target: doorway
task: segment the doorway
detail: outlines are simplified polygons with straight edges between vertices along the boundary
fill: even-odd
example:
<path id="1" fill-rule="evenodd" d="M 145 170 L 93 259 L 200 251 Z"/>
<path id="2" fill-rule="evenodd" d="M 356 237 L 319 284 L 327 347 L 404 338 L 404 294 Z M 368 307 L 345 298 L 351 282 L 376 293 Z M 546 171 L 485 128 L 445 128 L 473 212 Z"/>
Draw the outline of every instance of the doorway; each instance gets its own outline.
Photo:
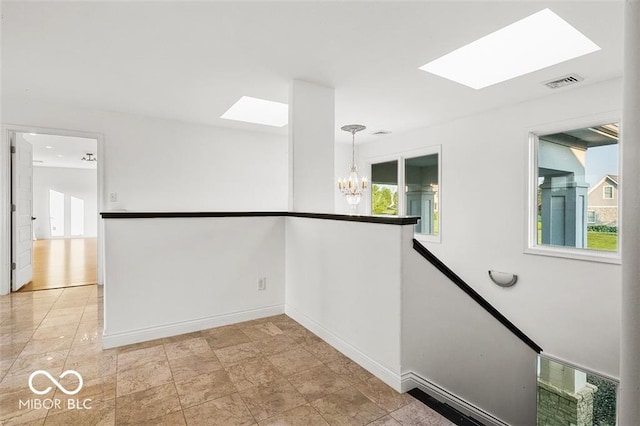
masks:
<path id="1" fill-rule="evenodd" d="M 98 284 L 98 183 L 97 162 L 98 140 L 94 138 L 29 132 L 13 131 L 8 135 L 12 148 L 11 176 L 12 232 L 11 254 L 12 258 L 12 291 L 28 291 L 93 284 Z"/>

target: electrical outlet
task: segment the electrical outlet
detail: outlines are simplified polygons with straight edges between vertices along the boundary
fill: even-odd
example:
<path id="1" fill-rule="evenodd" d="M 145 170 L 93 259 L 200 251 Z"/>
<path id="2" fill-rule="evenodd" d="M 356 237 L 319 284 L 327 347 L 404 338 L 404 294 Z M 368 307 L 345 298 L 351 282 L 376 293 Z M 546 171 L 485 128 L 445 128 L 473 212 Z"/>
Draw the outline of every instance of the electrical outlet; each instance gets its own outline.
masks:
<path id="1" fill-rule="evenodd" d="M 257 289 L 258 291 L 262 291 L 266 290 L 266 284 L 267 280 L 266 277 L 262 277 L 258 279 L 258 284 Z"/>

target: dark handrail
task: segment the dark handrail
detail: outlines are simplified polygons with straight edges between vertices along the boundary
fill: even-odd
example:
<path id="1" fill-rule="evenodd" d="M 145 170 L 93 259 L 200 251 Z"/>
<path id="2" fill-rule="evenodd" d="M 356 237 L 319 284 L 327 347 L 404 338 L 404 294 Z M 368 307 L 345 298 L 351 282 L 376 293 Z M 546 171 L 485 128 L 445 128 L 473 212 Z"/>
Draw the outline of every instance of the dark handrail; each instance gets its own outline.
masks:
<path id="1" fill-rule="evenodd" d="M 162 218 L 214 218 L 237 217 L 272 217 L 277 216 L 307 218 L 331 220 L 357 222 L 396 225 L 412 225 L 418 223 L 419 217 L 413 216 L 376 216 L 317 213 L 274 211 L 240 212 L 158 212 L 111 211 L 99 213 L 103 219 L 139 219 Z"/>
<path id="2" fill-rule="evenodd" d="M 413 248 L 423 257 L 439 270 L 452 281 L 462 290 L 466 293 L 496 319 L 533 350 L 538 353 L 542 353 L 542 348 L 539 346 L 512 323 L 485 299 L 472 288 L 417 240 L 413 239 Z"/>

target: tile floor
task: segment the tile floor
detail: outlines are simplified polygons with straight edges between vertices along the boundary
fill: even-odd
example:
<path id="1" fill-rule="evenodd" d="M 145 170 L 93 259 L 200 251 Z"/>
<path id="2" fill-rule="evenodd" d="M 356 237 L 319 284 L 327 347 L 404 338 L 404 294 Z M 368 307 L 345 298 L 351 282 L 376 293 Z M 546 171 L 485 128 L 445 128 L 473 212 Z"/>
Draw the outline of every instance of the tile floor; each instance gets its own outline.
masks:
<path id="1" fill-rule="evenodd" d="M 11 294 L 0 298 L 0 424 L 59 425 L 305 425 L 453 425 L 449 421 L 407 394 L 399 394 L 306 329 L 285 315 L 281 315 L 103 351 L 101 339 L 102 295 L 97 285 L 63 289 Z M 28 388 L 29 377 L 35 370 L 47 370 L 68 392 L 77 389 L 80 381 L 71 374 L 59 379 L 61 372 L 72 369 L 82 374 L 83 385 L 79 393 L 68 397 L 43 374 L 33 376 L 33 389 L 47 393 L 37 396 Z M 43 402 L 44 408 L 35 406 L 34 399 Z M 88 409 L 79 409 L 85 400 Z"/>

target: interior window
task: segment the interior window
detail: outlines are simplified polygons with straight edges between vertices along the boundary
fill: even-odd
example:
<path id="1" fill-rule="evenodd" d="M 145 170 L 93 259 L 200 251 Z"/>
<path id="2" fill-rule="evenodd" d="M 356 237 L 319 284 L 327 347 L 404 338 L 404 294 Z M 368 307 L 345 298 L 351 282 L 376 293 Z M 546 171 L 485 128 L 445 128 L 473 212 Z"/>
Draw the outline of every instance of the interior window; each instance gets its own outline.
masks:
<path id="1" fill-rule="evenodd" d="M 371 184 L 371 211 L 373 215 L 398 215 L 398 160 L 372 164 L 371 169 Z"/>
<path id="2" fill-rule="evenodd" d="M 415 232 L 421 234 L 434 235 L 438 235 L 439 231 L 438 200 L 439 189 L 438 154 L 432 154 L 423 156 L 405 159 L 405 168 L 406 214 L 410 216 L 418 216 L 422 219 L 415 226 Z"/>

